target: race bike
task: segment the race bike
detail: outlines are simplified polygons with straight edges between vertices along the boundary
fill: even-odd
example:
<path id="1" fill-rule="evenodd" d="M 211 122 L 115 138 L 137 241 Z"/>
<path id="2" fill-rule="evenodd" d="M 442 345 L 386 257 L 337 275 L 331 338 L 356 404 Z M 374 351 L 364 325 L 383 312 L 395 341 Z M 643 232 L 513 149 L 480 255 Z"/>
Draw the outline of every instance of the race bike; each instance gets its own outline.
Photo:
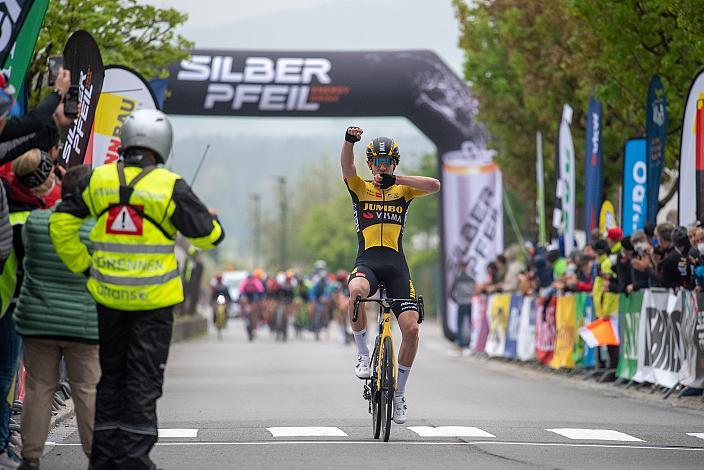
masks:
<path id="1" fill-rule="evenodd" d="M 226 327 L 227 319 L 227 302 L 224 295 L 218 295 L 216 301 L 214 316 L 215 325 L 217 330 L 218 339 L 222 341 L 222 330 Z"/>

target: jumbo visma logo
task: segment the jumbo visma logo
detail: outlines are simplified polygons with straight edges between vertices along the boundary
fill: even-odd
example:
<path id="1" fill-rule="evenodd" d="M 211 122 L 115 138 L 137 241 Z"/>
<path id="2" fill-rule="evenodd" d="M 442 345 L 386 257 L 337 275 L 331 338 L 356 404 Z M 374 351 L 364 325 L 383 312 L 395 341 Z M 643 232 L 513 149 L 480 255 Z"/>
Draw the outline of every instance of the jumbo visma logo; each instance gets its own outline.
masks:
<path id="1" fill-rule="evenodd" d="M 373 203 L 364 203 L 362 217 L 368 220 L 376 218 L 382 220 L 403 223 L 403 214 L 404 210 L 403 206 Z"/>

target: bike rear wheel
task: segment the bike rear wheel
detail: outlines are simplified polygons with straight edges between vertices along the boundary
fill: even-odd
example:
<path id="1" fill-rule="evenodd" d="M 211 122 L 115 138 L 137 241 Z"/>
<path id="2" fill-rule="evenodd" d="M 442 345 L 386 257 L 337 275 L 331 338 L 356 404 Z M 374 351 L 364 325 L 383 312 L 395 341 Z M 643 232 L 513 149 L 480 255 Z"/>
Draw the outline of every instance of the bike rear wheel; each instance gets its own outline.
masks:
<path id="1" fill-rule="evenodd" d="M 390 436 L 391 423 L 393 415 L 393 404 L 395 383 L 394 379 L 393 350 L 391 338 L 387 337 L 384 341 L 382 355 L 381 374 L 380 407 L 382 410 L 382 421 L 381 419 L 383 439 L 387 443 Z"/>

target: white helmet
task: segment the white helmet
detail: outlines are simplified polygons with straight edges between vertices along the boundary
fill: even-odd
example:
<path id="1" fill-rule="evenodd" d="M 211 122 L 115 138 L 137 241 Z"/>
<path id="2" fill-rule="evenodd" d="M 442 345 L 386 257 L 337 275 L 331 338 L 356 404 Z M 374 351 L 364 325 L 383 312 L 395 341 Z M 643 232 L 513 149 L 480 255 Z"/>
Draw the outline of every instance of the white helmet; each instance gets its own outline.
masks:
<path id="1" fill-rule="evenodd" d="M 172 127 L 167 117 L 163 112 L 153 109 L 142 109 L 134 112 L 127 117 L 121 129 L 121 147 L 123 152 L 132 148 L 145 148 L 151 150 L 157 154 L 157 160 L 161 163 L 166 163 L 171 152 L 173 133 Z"/>
<path id="2" fill-rule="evenodd" d="M 327 264 L 325 260 L 319 259 L 321 260 L 317 260 L 314 264 L 314 269 L 317 270 L 326 270 L 327 268 Z"/>

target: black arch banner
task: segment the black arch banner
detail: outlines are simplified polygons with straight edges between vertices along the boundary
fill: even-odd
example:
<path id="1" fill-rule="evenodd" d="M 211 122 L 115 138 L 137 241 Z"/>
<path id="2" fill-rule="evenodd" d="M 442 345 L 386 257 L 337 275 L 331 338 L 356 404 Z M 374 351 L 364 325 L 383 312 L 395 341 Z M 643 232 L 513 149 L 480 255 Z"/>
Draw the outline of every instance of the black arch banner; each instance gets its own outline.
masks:
<path id="1" fill-rule="evenodd" d="M 503 238 L 500 171 L 492 162 L 493 153 L 486 149 L 487 136 L 482 126 L 476 121 L 477 103 L 466 84 L 433 52 L 424 50 L 392 51 L 357 51 L 351 52 L 321 51 L 194 50 L 190 59 L 172 64 L 164 110 L 167 114 L 238 116 L 289 116 L 308 117 L 404 116 L 420 129 L 437 147 L 442 182 L 442 212 L 443 292 L 448 293 L 460 261 L 467 263 L 469 272 L 478 282 L 483 280 L 486 263 L 503 249 Z M 440 305 L 445 333 L 452 340 L 457 327 L 453 322 L 456 306 L 451 300 Z"/>

